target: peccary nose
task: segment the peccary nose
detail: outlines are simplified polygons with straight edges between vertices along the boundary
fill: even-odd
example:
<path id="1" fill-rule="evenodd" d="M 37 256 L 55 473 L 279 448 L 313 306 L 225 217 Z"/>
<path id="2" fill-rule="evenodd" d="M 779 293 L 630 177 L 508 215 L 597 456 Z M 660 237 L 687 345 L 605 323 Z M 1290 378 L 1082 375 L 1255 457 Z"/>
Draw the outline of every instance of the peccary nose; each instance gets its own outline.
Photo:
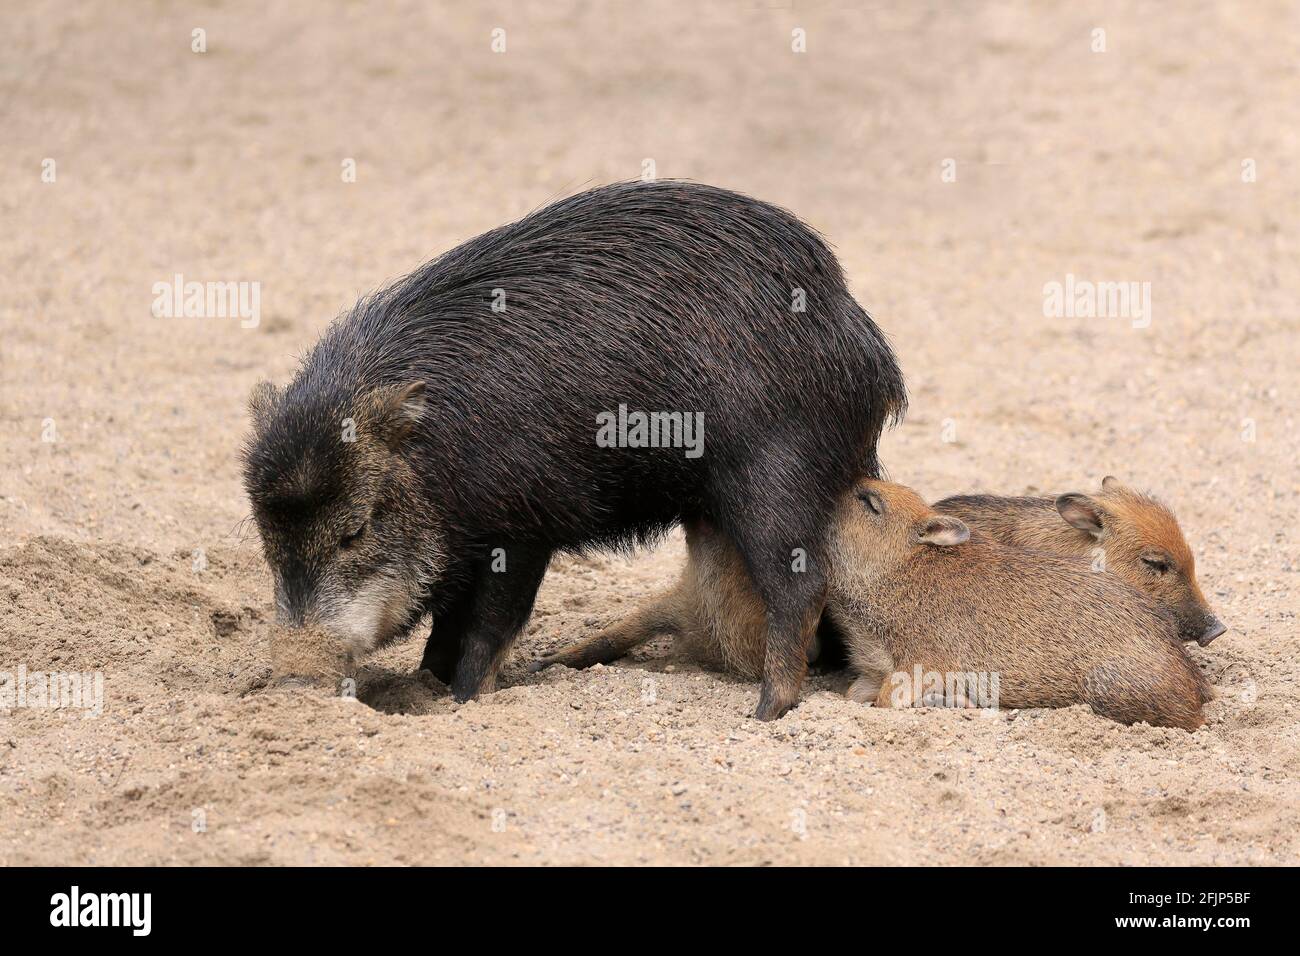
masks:
<path id="1" fill-rule="evenodd" d="M 1217 617 L 1211 616 L 1207 620 L 1205 629 L 1202 634 L 1197 640 L 1198 644 L 1203 647 L 1207 646 L 1215 639 L 1227 630 L 1226 626 Z"/>
<path id="2" fill-rule="evenodd" d="M 314 622 L 315 599 L 310 579 L 294 568 L 291 572 L 284 574 L 282 582 L 277 584 L 275 595 L 277 623 L 283 626 L 294 627 L 302 627 Z"/>

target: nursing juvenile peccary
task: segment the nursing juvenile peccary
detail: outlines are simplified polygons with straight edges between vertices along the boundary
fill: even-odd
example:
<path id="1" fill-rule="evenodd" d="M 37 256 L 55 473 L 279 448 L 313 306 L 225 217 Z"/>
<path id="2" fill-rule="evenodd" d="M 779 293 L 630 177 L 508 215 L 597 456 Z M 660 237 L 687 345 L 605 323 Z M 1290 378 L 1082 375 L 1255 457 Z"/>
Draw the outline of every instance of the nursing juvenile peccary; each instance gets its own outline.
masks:
<path id="1" fill-rule="evenodd" d="M 596 634 L 539 659 L 529 667 L 536 672 L 558 663 L 576 669 L 616 660 L 655 636 L 673 636 L 675 649 L 709 667 L 756 679 L 763 675 L 767 634 L 764 606 L 750 582 L 742 558 L 729 541 L 704 522 L 686 523 L 687 561 L 675 585 L 653 597 L 635 611 Z"/>
<path id="2" fill-rule="evenodd" d="M 1193 729 L 1203 723 L 1200 706 L 1212 696 L 1204 679 L 1179 644 L 1172 619 L 1153 602 L 1115 577 L 1095 573 L 1081 562 L 1007 545 L 969 530 L 960 519 L 933 511 L 910 488 L 865 480 L 842 499 L 833 528 L 830 585 L 825 611 L 846 644 L 850 666 L 859 676 L 848 692 L 853 699 L 887 706 L 928 702 L 927 687 L 916 687 L 915 675 L 941 675 L 945 690 L 953 683 L 995 693 L 1001 707 L 1057 707 L 1086 702 L 1098 713 L 1123 722 L 1141 721 Z M 703 524 L 687 527 L 688 562 L 677 585 L 603 632 L 540 660 L 535 669 L 558 663 L 578 668 L 613 660 L 654 636 L 671 633 L 698 660 L 745 675 L 756 676 L 764 658 L 762 608 L 744 579 L 743 567 L 727 542 Z M 963 693 L 959 701 L 988 704 Z"/>
<path id="3" fill-rule="evenodd" d="M 906 402 L 901 375 L 884 335 L 848 293 L 837 261 L 817 235 L 784 210 L 721 189 L 679 182 L 618 184 L 577 195 L 469 241 L 358 304 L 330 328 L 285 390 L 259 385 L 250 403 L 255 425 L 245 453 L 245 479 L 284 620 L 327 627 L 361 654 L 407 633 L 426 612 L 434 619 L 422 662 L 465 700 L 491 688 L 501 659 L 527 618 L 551 554 L 558 550 L 632 546 L 682 521 L 707 520 L 740 555 L 764 608 L 766 627 L 759 718 L 774 719 L 795 703 L 805 672 L 805 649 L 824 600 L 826 535 L 834 504 L 860 474 L 877 473 L 876 444 L 883 426 Z M 658 436 L 615 433 L 606 424 L 635 412 L 658 413 Z M 705 428 L 684 450 L 683 415 Z"/>
<path id="4" fill-rule="evenodd" d="M 1098 495 L 1071 493 L 1054 497 L 955 496 L 938 501 L 934 509 L 960 518 L 971 527 L 1006 543 L 1092 561 L 1156 601 L 1175 617 L 1181 639 L 1207 645 L 1227 630 L 1224 624 L 1214 615 L 1197 583 L 1194 558 L 1174 515 L 1164 504 L 1107 476 Z"/>
<path id="5" fill-rule="evenodd" d="M 1195 729 L 1205 723 L 1200 707 L 1213 696 L 1207 682 L 1182 647 L 1172 618 L 1158 605 L 1116 577 L 1094 572 L 1082 562 L 1012 546 L 970 530 L 961 519 L 934 511 L 911 488 L 866 479 L 842 508 L 834 536 L 832 584 L 826 607 L 844 634 L 852 668 L 861 675 L 849 691 L 852 698 L 889 707 L 922 704 L 928 688 L 917 686 L 916 675 L 941 675 L 945 688 L 954 683 L 992 689 L 996 706 L 1013 708 L 1056 707 L 1086 703 L 1098 714 L 1120 721 Z"/>

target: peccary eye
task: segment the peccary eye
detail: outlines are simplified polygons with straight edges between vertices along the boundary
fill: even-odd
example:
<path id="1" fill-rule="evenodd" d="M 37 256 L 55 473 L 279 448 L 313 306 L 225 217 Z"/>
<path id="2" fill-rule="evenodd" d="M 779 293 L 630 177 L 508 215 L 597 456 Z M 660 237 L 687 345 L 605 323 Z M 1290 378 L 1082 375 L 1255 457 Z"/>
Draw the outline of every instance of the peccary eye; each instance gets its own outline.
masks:
<path id="1" fill-rule="evenodd" d="M 1142 556 L 1141 560 L 1148 569 L 1158 574 L 1163 574 L 1168 573 L 1171 569 L 1171 563 L 1166 559 L 1156 556 Z"/>
<path id="2" fill-rule="evenodd" d="M 341 538 L 339 542 L 340 549 L 348 549 L 354 546 L 361 538 L 365 533 L 367 529 L 367 525 L 363 524 L 354 532 Z"/>
<path id="3" fill-rule="evenodd" d="M 867 491 L 858 495 L 859 499 L 876 515 L 882 514 L 884 510 L 884 504 L 882 499 L 874 492 Z"/>

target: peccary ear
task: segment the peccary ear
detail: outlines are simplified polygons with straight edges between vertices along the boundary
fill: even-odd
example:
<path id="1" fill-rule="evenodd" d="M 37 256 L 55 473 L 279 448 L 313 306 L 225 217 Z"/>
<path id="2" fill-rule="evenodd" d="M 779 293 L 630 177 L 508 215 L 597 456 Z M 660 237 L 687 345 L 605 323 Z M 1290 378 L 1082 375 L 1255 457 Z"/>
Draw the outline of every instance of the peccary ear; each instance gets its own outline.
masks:
<path id="1" fill-rule="evenodd" d="M 264 431 L 281 399 L 281 392 L 272 382 L 263 380 L 255 386 L 248 399 L 248 409 L 255 428 L 259 432 Z"/>
<path id="2" fill-rule="evenodd" d="M 1123 490 L 1124 486 L 1115 476 L 1109 475 L 1102 479 L 1102 488 L 1103 492 L 1111 492 Z"/>
<path id="3" fill-rule="evenodd" d="M 366 401 L 369 425 L 390 447 L 396 449 L 405 439 L 426 411 L 425 382 L 417 381 L 408 384 L 378 388 L 371 392 Z"/>
<path id="4" fill-rule="evenodd" d="M 922 523 L 918 532 L 918 540 L 923 543 L 941 547 L 956 546 L 969 540 L 970 530 L 962 520 L 953 516 L 943 515 L 933 515 Z"/>
<path id="5" fill-rule="evenodd" d="M 1100 536 L 1103 530 L 1103 511 L 1092 498 L 1080 493 L 1068 493 L 1057 497 L 1055 504 L 1058 511 L 1064 520 L 1073 527 L 1085 531 L 1094 536 Z"/>

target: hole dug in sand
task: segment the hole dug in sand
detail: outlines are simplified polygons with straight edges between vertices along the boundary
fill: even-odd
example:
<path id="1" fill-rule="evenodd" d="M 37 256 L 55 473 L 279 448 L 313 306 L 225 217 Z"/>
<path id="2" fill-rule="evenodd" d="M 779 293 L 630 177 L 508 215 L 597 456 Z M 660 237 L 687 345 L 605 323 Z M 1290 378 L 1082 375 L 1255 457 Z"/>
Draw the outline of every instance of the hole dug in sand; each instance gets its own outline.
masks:
<path id="1" fill-rule="evenodd" d="M 367 665 L 359 675 L 357 696 L 360 701 L 371 708 L 382 713 L 416 716 L 447 712 L 453 708 L 454 702 L 449 688 L 428 671 L 396 670 L 381 666 Z"/>

